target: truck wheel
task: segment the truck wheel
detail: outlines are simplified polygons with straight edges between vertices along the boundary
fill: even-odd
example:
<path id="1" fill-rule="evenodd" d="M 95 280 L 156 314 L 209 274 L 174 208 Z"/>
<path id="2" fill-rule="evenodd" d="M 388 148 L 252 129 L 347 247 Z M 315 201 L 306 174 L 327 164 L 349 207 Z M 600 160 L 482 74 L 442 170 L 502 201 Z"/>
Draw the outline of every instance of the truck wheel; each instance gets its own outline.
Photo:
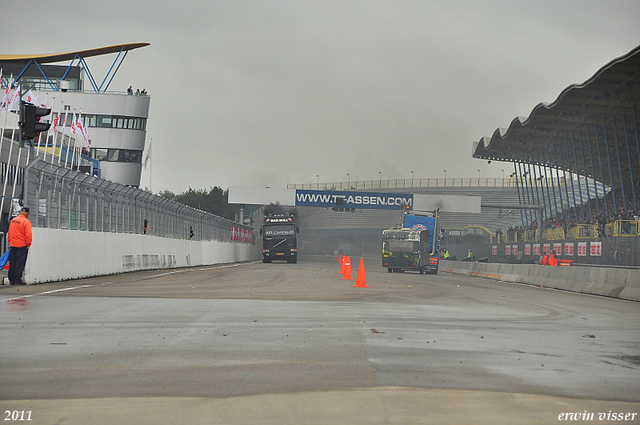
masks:
<path id="1" fill-rule="evenodd" d="M 271 259 L 263 258 L 263 263 L 271 263 Z"/>
<path id="2" fill-rule="evenodd" d="M 420 271 L 420 274 L 425 274 L 425 270 L 422 266 L 419 271 Z"/>
<path id="3" fill-rule="evenodd" d="M 388 272 L 391 273 L 393 272 L 393 269 L 392 268 L 388 268 Z"/>

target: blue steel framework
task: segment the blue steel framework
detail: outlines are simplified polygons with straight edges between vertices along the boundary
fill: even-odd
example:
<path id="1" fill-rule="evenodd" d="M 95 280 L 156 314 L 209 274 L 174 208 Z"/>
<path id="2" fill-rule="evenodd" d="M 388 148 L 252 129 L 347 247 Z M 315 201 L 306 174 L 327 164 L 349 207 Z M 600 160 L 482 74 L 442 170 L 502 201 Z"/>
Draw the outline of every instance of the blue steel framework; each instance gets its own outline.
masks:
<path id="1" fill-rule="evenodd" d="M 31 65 L 35 65 L 49 85 L 52 91 L 56 91 L 60 88 L 50 80 L 41 66 L 41 64 L 71 60 L 61 79 L 64 80 L 72 68 L 77 60 L 80 67 L 84 70 L 93 89 L 96 93 L 106 92 L 120 67 L 127 55 L 129 50 L 147 46 L 150 43 L 138 43 L 136 44 L 126 44 L 97 49 L 75 52 L 64 54 L 27 57 L 23 59 L 8 56 L 0 57 L 0 61 L 22 62 L 26 62 L 26 64 L 20 73 L 16 76 L 11 84 L 11 88 L 14 88 L 14 84 L 21 78 Z M 99 87 L 85 59 L 87 57 L 107 54 L 108 53 L 118 53 L 105 76 Z"/>

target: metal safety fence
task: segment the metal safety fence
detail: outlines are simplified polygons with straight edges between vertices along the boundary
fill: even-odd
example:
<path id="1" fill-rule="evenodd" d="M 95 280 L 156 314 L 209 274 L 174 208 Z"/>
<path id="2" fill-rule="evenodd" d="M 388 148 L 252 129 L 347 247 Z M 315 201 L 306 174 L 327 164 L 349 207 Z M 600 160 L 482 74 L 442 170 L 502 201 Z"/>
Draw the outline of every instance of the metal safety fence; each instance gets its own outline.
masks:
<path id="1" fill-rule="evenodd" d="M 177 239 L 232 241 L 244 243 L 253 243 L 252 228 L 224 218 L 175 202 L 134 187 L 127 186 L 48 163 L 36 158 L 25 168 L 24 199 L 23 204 L 31 209 L 30 217 L 33 227 L 39 227 L 101 232 L 144 234 Z"/>

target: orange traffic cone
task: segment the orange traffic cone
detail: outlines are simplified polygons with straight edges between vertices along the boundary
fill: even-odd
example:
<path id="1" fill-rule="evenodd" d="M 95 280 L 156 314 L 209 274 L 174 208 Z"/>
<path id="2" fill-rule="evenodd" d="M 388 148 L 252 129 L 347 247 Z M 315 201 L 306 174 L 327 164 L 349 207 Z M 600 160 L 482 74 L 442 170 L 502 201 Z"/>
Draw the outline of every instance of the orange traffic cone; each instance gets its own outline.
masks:
<path id="1" fill-rule="evenodd" d="M 357 275 L 355 287 L 362 288 L 369 288 L 366 284 L 366 278 L 364 264 L 363 258 L 361 256 L 361 258 Z"/>
<path id="2" fill-rule="evenodd" d="M 351 273 L 351 264 L 350 257 L 347 256 L 345 261 L 344 264 L 344 272 L 342 279 L 352 280 Z"/>

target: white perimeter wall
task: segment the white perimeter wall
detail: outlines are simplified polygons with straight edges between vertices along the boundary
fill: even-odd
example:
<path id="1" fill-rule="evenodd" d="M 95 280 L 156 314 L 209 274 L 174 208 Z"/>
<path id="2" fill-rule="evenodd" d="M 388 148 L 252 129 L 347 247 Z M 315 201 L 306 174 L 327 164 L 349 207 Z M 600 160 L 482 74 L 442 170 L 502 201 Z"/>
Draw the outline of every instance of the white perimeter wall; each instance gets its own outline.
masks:
<path id="1" fill-rule="evenodd" d="M 259 252 L 255 245 L 214 241 L 194 241 L 163 238 L 147 235 L 95 232 L 42 228 L 33 228 L 33 241 L 28 257 L 23 280 L 30 284 L 112 274 L 137 270 L 184 267 L 237 262 L 260 259 Z"/>

